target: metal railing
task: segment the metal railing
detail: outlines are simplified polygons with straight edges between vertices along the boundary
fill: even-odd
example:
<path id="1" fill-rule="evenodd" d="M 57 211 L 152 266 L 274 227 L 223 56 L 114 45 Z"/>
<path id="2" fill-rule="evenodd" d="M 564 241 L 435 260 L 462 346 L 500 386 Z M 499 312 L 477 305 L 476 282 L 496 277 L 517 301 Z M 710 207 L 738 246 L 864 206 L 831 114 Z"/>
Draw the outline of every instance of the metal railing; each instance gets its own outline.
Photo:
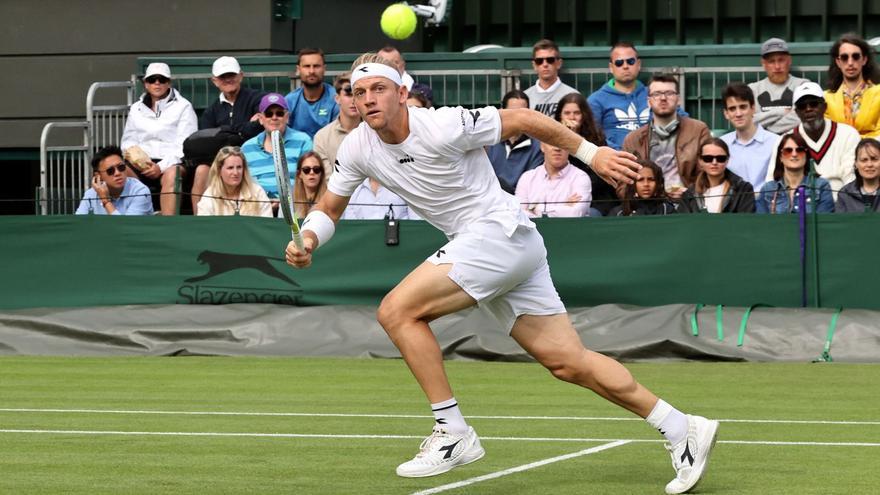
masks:
<path id="1" fill-rule="evenodd" d="M 79 202 L 87 187 L 91 174 L 89 161 L 91 154 L 89 146 L 89 122 L 52 122 L 43 127 L 40 142 L 40 156 L 41 170 L 40 185 L 36 193 L 37 213 L 42 215 L 74 213 Z M 83 130 L 82 145 L 52 145 L 53 136 L 53 131 L 60 128 L 79 128 Z"/>

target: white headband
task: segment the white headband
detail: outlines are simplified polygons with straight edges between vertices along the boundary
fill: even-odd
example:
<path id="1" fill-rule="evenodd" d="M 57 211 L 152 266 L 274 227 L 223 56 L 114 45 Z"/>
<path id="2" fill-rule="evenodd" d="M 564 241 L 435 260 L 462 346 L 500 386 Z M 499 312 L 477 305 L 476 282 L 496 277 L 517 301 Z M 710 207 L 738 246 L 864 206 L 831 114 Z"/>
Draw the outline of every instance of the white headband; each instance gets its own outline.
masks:
<path id="1" fill-rule="evenodd" d="M 351 79 L 351 85 L 354 86 L 359 79 L 370 77 L 384 77 L 389 79 L 400 87 L 403 83 L 400 74 L 397 70 L 387 65 L 379 63 L 364 63 L 355 68 L 352 72 Z"/>

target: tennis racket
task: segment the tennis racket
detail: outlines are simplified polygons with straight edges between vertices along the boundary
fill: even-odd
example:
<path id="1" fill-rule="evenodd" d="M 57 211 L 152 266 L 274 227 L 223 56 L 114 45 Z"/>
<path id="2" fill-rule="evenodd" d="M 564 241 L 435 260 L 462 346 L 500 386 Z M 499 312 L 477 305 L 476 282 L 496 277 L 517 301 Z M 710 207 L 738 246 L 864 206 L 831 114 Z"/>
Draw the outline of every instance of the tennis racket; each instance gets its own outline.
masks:
<path id="1" fill-rule="evenodd" d="M 279 207 L 285 220 L 290 227 L 292 239 L 299 250 L 304 250 L 303 241 L 295 211 L 292 206 L 293 202 L 290 189 L 290 175 L 284 149 L 283 137 L 281 131 L 275 130 L 270 132 L 270 138 L 271 144 L 280 204 Z"/>

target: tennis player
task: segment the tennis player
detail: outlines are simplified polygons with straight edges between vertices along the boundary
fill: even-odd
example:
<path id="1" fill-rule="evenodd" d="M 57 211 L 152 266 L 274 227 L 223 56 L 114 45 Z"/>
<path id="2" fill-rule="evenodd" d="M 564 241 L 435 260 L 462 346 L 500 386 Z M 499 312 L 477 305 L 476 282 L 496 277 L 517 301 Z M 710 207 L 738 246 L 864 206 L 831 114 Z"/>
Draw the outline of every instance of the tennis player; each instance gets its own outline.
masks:
<path id="1" fill-rule="evenodd" d="M 682 413 L 638 383 L 625 367 L 609 357 L 585 349 L 552 283 L 542 237 L 514 198 L 501 188 L 483 148 L 518 134 L 526 134 L 551 145 L 565 149 L 611 180 L 631 183 L 639 167 L 633 155 L 593 145 L 561 124 L 531 109 L 499 110 L 491 107 L 469 110 L 460 107 L 432 109 L 408 108 L 406 89 L 395 66 L 377 54 L 366 53 L 353 63 L 351 80 L 355 102 L 363 122 L 342 141 L 327 192 L 303 222 L 304 251 L 290 243 L 286 250 L 286 262 L 299 268 L 310 266 L 314 250 L 327 243 L 354 190 L 369 176 L 404 199 L 417 214 L 445 233 L 450 241 L 405 277 L 382 301 L 376 317 L 400 352 L 430 403 L 436 421 L 431 434 L 422 442 L 418 455 L 397 467 L 397 474 L 404 477 L 432 476 L 480 459 L 485 453 L 478 436 L 463 416 L 446 376 L 440 347 L 428 324 L 434 319 L 478 304 L 488 309 L 518 343 L 557 378 L 585 387 L 643 418 L 666 437 L 677 477 L 667 484 L 666 493 L 684 493 L 697 484 L 704 472 L 716 437 L 718 422 Z"/>

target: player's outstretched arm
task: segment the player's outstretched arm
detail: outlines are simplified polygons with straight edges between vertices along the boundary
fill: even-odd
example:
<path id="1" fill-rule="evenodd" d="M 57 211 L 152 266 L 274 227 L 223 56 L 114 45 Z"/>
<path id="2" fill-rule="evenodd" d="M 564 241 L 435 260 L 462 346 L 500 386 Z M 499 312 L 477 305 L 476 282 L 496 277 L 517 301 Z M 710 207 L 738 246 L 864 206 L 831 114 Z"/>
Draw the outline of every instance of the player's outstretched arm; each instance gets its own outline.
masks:
<path id="1" fill-rule="evenodd" d="M 528 109 L 503 109 L 499 111 L 502 123 L 502 139 L 507 139 L 513 135 L 526 134 L 538 140 L 564 149 L 592 167 L 603 178 L 615 185 L 619 182 L 632 183 L 641 167 L 635 162 L 636 157 L 628 152 L 618 151 L 608 147 L 600 147 L 588 142 L 562 124 L 539 112 Z"/>
<path id="2" fill-rule="evenodd" d="M 301 226 L 304 246 L 303 250 L 298 249 L 293 241 L 289 242 L 285 251 L 285 257 L 288 264 L 298 268 L 304 268 L 310 266 L 313 251 L 323 243 L 327 242 L 335 231 L 335 226 L 349 202 L 349 197 L 339 196 L 327 190 L 313 209 L 306 217 Z"/>

